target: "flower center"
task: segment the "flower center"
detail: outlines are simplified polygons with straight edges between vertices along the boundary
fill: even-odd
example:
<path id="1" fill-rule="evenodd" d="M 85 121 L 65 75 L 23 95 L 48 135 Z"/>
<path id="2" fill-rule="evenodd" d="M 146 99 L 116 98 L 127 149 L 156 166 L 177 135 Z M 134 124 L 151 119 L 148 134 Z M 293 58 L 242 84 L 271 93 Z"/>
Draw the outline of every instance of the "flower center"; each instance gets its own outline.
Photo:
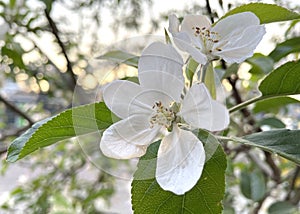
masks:
<path id="1" fill-rule="evenodd" d="M 220 38 L 219 34 L 217 32 L 211 31 L 205 27 L 199 28 L 201 27 L 192 27 L 195 33 L 194 32 L 195 37 L 201 38 L 200 39 L 205 49 L 204 51 L 208 54 L 212 53 L 214 51 L 222 51 L 222 49 L 220 48 L 214 48 L 214 44 L 218 43 Z"/>
<path id="2" fill-rule="evenodd" d="M 175 113 L 171 108 L 167 108 L 163 106 L 161 102 L 159 101 L 160 102 L 156 102 L 153 106 L 154 112 L 150 119 L 151 128 L 152 127 L 156 124 L 163 126 L 168 129 L 169 129 L 176 118 L 176 114 Z"/>

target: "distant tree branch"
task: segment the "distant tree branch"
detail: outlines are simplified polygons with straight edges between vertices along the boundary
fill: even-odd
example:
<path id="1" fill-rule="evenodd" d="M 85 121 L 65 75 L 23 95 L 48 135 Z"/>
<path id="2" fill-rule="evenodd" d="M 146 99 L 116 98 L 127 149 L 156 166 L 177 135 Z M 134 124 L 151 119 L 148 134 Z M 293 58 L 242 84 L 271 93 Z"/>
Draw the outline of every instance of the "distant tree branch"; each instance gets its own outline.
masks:
<path id="1" fill-rule="evenodd" d="M 48 11 L 45 9 L 44 11 L 50 27 L 52 32 L 54 35 L 58 43 L 65 58 L 67 63 L 67 71 L 69 74 L 72 80 L 73 81 L 69 83 L 69 85 L 70 83 L 73 90 L 76 84 L 76 80 L 77 81 L 74 73 L 73 70 L 71 61 L 70 61 L 68 56 L 64 45 L 59 36 L 59 31 L 55 23 L 51 17 Z"/>
<path id="2" fill-rule="evenodd" d="M 209 0 L 206 0 L 206 7 L 208 14 L 210 17 L 212 23 L 214 23 L 213 15 L 210 4 Z"/>
<path id="3" fill-rule="evenodd" d="M 4 103 L 8 108 L 22 117 L 28 121 L 31 126 L 34 123 L 32 119 L 25 113 L 18 108 L 7 100 L 2 96 L 0 94 L 0 101 Z"/>

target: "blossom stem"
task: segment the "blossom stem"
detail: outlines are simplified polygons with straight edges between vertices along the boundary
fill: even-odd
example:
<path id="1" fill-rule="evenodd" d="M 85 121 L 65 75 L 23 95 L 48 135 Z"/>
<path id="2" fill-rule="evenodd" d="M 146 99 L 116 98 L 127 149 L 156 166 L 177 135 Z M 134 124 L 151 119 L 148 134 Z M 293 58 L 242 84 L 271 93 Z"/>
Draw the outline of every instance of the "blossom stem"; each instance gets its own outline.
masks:
<path id="1" fill-rule="evenodd" d="M 251 104 L 261 100 L 266 99 L 266 97 L 262 96 L 258 96 L 260 97 L 255 97 L 239 104 L 229 109 L 229 113 L 233 113 L 234 112 L 242 109 Z"/>

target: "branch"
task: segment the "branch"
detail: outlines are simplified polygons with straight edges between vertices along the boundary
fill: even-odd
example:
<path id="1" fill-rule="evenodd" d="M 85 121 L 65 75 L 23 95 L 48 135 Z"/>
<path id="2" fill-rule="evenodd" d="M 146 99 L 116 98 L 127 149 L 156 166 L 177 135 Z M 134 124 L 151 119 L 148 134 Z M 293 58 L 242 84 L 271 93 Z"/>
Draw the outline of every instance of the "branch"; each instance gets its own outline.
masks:
<path id="1" fill-rule="evenodd" d="M 4 98 L 4 97 L 0 95 L 0 101 L 2 101 L 6 106 L 19 115 L 28 121 L 31 126 L 34 123 L 32 119 L 26 114 L 19 109 L 11 103 Z"/>
<path id="2" fill-rule="evenodd" d="M 212 23 L 214 23 L 214 21 L 211 8 L 209 0 L 206 0 L 206 7 L 208 14 L 210 17 Z"/>
<path id="3" fill-rule="evenodd" d="M 59 36 L 59 32 L 57 27 L 55 23 L 51 17 L 48 11 L 45 9 L 44 11 L 49 24 L 52 32 L 57 40 L 58 43 L 66 60 L 67 64 L 67 71 L 71 77 L 72 81 L 73 82 L 70 82 L 72 89 L 75 87 L 77 81 L 73 71 L 72 65 L 71 61 L 70 61 L 68 56 L 64 45 Z"/>

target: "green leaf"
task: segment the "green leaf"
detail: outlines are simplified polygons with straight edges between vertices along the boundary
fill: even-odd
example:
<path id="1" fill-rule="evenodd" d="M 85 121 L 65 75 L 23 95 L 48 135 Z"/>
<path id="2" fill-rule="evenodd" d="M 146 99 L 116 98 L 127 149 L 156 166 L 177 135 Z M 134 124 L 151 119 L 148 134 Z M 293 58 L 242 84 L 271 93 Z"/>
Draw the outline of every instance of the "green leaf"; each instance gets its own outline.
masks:
<path id="1" fill-rule="evenodd" d="M 250 58 L 245 61 L 252 65 L 252 69 L 249 72 L 253 74 L 266 74 L 270 73 L 273 69 L 274 65 L 274 63 L 273 59 L 267 56 L 265 56 L 262 54 L 255 53 L 251 58 Z"/>
<path id="2" fill-rule="evenodd" d="M 264 126 L 262 125 L 267 125 L 274 128 L 285 128 L 286 126 L 282 121 L 275 117 L 268 117 L 270 118 L 265 118 L 257 122 L 259 123 L 255 124 L 259 127 Z"/>
<path id="3" fill-rule="evenodd" d="M 282 96 L 289 95 L 300 94 L 300 61 L 293 61 L 285 64 L 281 66 L 266 76 L 259 86 L 259 90 L 262 92 L 262 96 L 266 96 L 270 97 L 277 96 Z"/>
<path id="4" fill-rule="evenodd" d="M 209 64 L 206 71 L 205 76 L 204 82 L 209 91 L 210 92 L 213 99 L 216 99 L 216 85 L 215 81 L 214 70 L 212 64 L 213 63 L 209 63 Z"/>
<path id="5" fill-rule="evenodd" d="M 223 16 L 220 20 L 228 16 L 239 13 L 244 12 L 248 12 L 246 11 L 253 12 L 260 20 L 261 24 L 266 23 L 270 23 L 275 22 L 292 20 L 300 18 L 300 14 L 297 13 L 289 10 L 280 6 L 274 4 L 256 3 L 249 3 L 251 4 L 246 4 L 238 7 L 230 11 Z"/>
<path id="6" fill-rule="evenodd" d="M 264 112 L 270 112 L 277 113 L 280 109 L 281 108 L 290 104 L 299 104 L 300 102 L 299 100 L 289 97 L 274 97 L 276 98 L 271 98 L 260 101 L 256 103 L 253 109 L 254 114 L 255 113 Z"/>
<path id="7" fill-rule="evenodd" d="M 278 44 L 275 48 L 269 55 L 274 61 L 278 61 L 282 58 L 286 56 L 291 53 L 299 53 L 300 51 L 300 37 L 296 37 L 285 41 L 282 43 Z"/>
<path id="8" fill-rule="evenodd" d="M 21 69 L 25 69 L 26 66 L 25 65 L 22 58 L 22 54 L 21 51 L 13 49 L 9 49 L 7 46 L 3 46 L 1 50 L 1 54 L 4 55 L 5 55 L 12 59 L 15 66 L 19 67 Z"/>
<path id="9" fill-rule="evenodd" d="M 260 148 L 267 151 L 272 152 L 298 164 L 300 164 L 300 145 L 299 141 L 300 137 L 300 130 L 294 130 L 283 129 L 279 130 L 274 130 L 256 133 L 249 135 L 247 135 L 242 138 L 232 137 L 233 141 Z"/>
<path id="10" fill-rule="evenodd" d="M 130 66 L 136 67 L 137 69 L 138 65 L 139 56 L 134 55 L 120 50 L 115 50 L 105 53 L 105 54 L 98 57 L 96 58 L 98 59 L 102 59 L 109 60 L 115 62 L 119 64 L 126 64 Z"/>
<path id="11" fill-rule="evenodd" d="M 165 38 L 166 44 L 172 44 L 170 37 L 166 29 L 167 28 L 164 28 Z"/>
<path id="12" fill-rule="evenodd" d="M 14 140 L 8 149 L 7 162 L 14 162 L 26 156 L 40 148 L 48 146 L 63 140 L 81 135 L 90 133 L 105 129 L 110 126 L 114 122 L 112 121 L 113 115 L 109 110 L 104 103 L 96 103 L 92 104 L 81 106 L 66 110 L 58 115 L 41 121 L 34 124 L 32 127 L 19 137 Z"/>
<path id="13" fill-rule="evenodd" d="M 226 158 L 221 146 L 218 146 L 216 151 L 206 163 L 201 177 L 197 184 L 188 192 L 183 195 L 176 195 L 171 192 L 163 190 L 159 185 L 155 179 L 156 158 L 157 152 L 160 142 L 156 142 L 148 147 L 147 153 L 141 158 L 138 164 L 138 168 L 134 176 L 134 179 L 132 183 L 132 201 L 133 209 L 135 214 L 170 213 L 192 213 L 196 214 L 200 212 L 203 213 L 217 214 L 222 212 L 222 200 L 224 196 L 225 186 L 225 180 Z M 209 136 L 212 137 L 217 141 L 212 135 Z"/>
<path id="14" fill-rule="evenodd" d="M 266 185 L 265 180 L 263 174 L 259 171 L 252 172 L 250 173 L 243 171 L 241 175 L 241 180 L 240 187 L 241 185 L 241 190 L 244 196 L 255 201 L 260 201 L 264 196 L 266 192 Z"/>
<path id="15" fill-rule="evenodd" d="M 297 213 L 297 209 L 296 206 L 286 201 L 278 201 L 280 202 L 276 202 L 271 205 L 268 209 L 268 214 L 288 214 Z"/>
<path id="16" fill-rule="evenodd" d="M 193 79 L 193 77 L 199 65 L 198 61 L 197 63 L 193 58 L 190 58 L 188 61 L 185 71 L 186 76 L 190 83 L 192 83 Z"/>

